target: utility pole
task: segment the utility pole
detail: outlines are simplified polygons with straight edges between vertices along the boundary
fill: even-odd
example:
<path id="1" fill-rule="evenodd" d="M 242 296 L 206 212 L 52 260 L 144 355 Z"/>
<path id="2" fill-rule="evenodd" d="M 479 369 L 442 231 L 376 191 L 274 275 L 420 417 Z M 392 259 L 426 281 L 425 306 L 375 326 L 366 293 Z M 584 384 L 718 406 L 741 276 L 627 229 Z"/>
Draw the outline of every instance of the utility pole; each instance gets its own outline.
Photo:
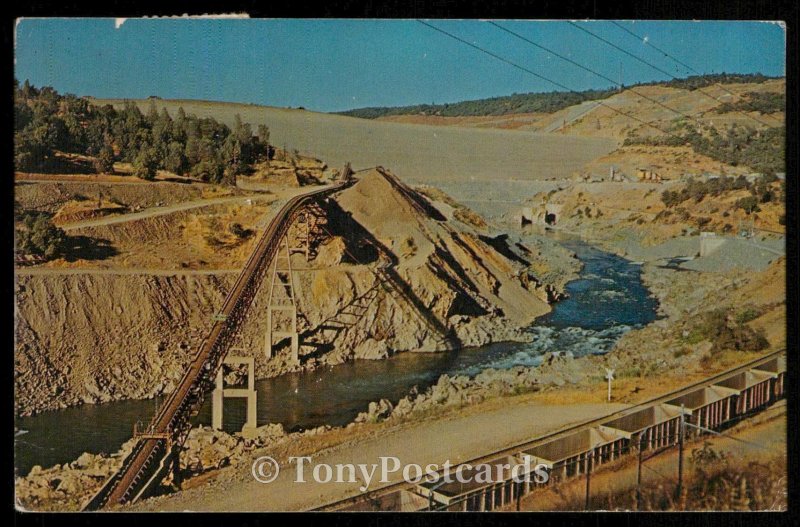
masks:
<path id="1" fill-rule="evenodd" d="M 684 443 L 685 424 L 684 423 L 684 406 L 682 403 L 681 408 L 680 420 L 679 437 L 679 449 L 678 472 L 678 483 L 676 491 L 676 498 L 680 498 L 682 491 L 683 467 Z"/>
<path id="2" fill-rule="evenodd" d="M 585 510 L 589 511 L 590 503 L 590 484 L 592 465 L 592 457 L 593 451 L 589 451 L 586 458 L 586 478 L 585 501 Z"/>
<path id="3" fill-rule="evenodd" d="M 636 510 L 639 511 L 641 510 L 641 480 L 642 472 L 643 454 L 642 441 L 644 434 L 640 432 L 638 443 L 638 459 L 637 480 L 636 503 Z"/>

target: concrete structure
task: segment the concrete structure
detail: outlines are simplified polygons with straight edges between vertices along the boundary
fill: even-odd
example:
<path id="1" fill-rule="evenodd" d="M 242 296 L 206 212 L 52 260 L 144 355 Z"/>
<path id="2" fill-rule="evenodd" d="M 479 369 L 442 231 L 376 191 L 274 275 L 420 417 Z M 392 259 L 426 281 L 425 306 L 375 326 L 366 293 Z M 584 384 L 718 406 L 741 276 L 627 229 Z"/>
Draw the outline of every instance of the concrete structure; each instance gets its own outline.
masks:
<path id="1" fill-rule="evenodd" d="M 251 435 L 257 427 L 257 393 L 255 389 L 255 378 L 254 357 L 228 356 L 223 361 L 223 366 L 219 368 L 216 378 L 216 386 L 212 394 L 212 427 L 221 431 L 223 424 L 223 412 L 224 398 L 247 398 L 247 418 L 242 430 L 243 436 Z M 225 388 L 224 373 L 225 365 L 247 365 L 247 388 Z"/>
<path id="2" fill-rule="evenodd" d="M 750 370 L 733 376 L 717 383 L 716 386 L 725 387 L 737 392 L 735 404 L 735 416 L 740 416 L 760 408 L 770 403 L 773 399 L 771 395 L 772 380 L 776 375 L 769 372 L 762 372 L 755 370 Z"/>
<path id="3" fill-rule="evenodd" d="M 661 175 L 652 170 L 648 169 L 639 168 L 637 171 L 637 176 L 640 181 L 645 181 L 649 182 L 660 183 L 662 179 Z"/>
<path id="4" fill-rule="evenodd" d="M 727 241 L 727 239 L 723 237 L 719 237 L 713 232 L 701 232 L 699 237 L 700 243 L 699 253 L 700 257 L 708 256 L 721 248 Z"/>
<path id="5" fill-rule="evenodd" d="M 269 359 L 273 357 L 274 338 L 282 339 L 288 337 L 290 341 L 291 362 L 299 365 L 299 335 L 297 329 L 297 310 L 288 237 L 284 235 L 274 261 L 267 312 L 267 328 L 264 347 L 266 358 Z"/>
<path id="6" fill-rule="evenodd" d="M 687 421 L 696 425 L 712 429 L 716 428 L 732 417 L 735 398 L 739 392 L 720 386 L 712 386 L 699 389 L 668 401 L 666 404 L 684 408 L 688 412 Z M 693 428 L 690 432 L 687 428 L 687 433 L 698 434 L 698 430 Z"/>
<path id="7" fill-rule="evenodd" d="M 518 215 L 519 224 L 523 226 L 527 224 L 552 225 L 556 224 L 562 215 L 563 204 L 549 203 L 542 203 L 537 206 L 525 207 L 521 209 Z"/>
<path id="8" fill-rule="evenodd" d="M 658 404 L 610 421 L 603 424 L 607 428 L 616 429 L 629 435 L 628 448 L 637 448 L 640 444 L 644 450 L 659 448 L 677 443 L 681 411 L 680 407 L 664 404 Z"/>

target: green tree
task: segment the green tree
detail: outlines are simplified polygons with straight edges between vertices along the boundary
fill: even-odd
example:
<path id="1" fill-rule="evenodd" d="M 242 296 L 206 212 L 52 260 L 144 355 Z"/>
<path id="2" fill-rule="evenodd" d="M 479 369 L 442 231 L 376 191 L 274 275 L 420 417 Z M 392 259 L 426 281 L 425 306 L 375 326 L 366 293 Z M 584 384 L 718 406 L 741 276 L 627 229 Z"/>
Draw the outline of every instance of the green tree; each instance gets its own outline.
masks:
<path id="1" fill-rule="evenodd" d="M 270 131 L 268 127 L 263 124 L 259 124 L 257 128 L 257 133 L 258 141 L 260 145 L 260 151 L 266 160 L 267 164 L 269 164 L 270 156 Z"/>
<path id="2" fill-rule="evenodd" d="M 221 182 L 224 174 L 224 164 L 215 159 L 207 159 L 200 162 L 193 167 L 190 172 L 192 176 L 207 182 L 216 183 Z"/>
<path id="3" fill-rule="evenodd" d="M 94 161 L 94 166 L 97 173 L 113 173 L 114 169 L 114 154 L 113 149 L 110 145 L 106 144 L 101 149 Z"/>
<path id="4" fill-rule="evenodd" d="M 151 126 L 157 122 L 159 115 L 157 107 L 155 101 L 151 99 L 148 105 L 148 109 L 146 118 Z"/>
<path id="5" fill-rule="evenodd" d="M 749 196 L 742 198 L 738 199 L 735 203 L 735 207 L 743 209 L 748 215 L 754 212 L 759 212 L 758 199 L 754 196 Z"/>
<path id="6" fill-rule="evenodd" d="M 166 156 L 164 159 L 164 168 L 169 171 L 182 176 L 186 171 L 188 167 L 183 145 L 177 141 L 173 141 L 168 146 Z"/>
<path id="7" fill-rule="evenodd" d="M 32 254 L 42 256 L 50 260 L 63 254 L 66 244 L 67 237 L 63 230 L 55 226 L 49 218 L 42 214 L 27 214 L 23 220 L 23 228 L 17 231 L 17 249 L 24 254 Z"/>
<path id="8" fill-rule="evenodd" d="M 138 153 L 133 163 L 134 175 L 142 179 L 151 181 L 155 178 L 159 164 L 158 154 L 154 147 L 148 144 L 144 144 Z"/>

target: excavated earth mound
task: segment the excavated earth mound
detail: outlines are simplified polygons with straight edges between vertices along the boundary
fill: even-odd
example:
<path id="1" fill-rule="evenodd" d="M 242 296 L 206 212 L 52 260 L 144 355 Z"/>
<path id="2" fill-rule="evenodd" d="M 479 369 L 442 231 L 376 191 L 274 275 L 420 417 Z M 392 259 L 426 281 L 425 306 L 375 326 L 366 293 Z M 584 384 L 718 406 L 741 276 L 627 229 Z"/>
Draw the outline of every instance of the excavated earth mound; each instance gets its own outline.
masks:
<path id="1" fill-rule="evenodd" d="M 324 203 L 326 222 L 309 261 L 301 254 L 293 254 L 294 284 L 298 303 L 301 365 L 291 364 L 287 341 L 276 343 L 274 356 L 268 360 L 263 351 L 271 273 L 267 272 L 240 333 L 236 353 L 255 356 L 258 378 L 360 358 L 377 359 L 402 351 L 435 351 L 505 340 L 525 340 L 529 336 L 521 329 L 549 310 L 548 301 L 554 298 L 553 287 L 532 274 L 546 257 L 509 246 L 504 239 L 488 237 L 456 219 L 448 220 L 431 202 L 380 169 L 359 174 L 357 183 Z M 76 270 L 55 270 L 39 273 L 19 273 L 16 280 L 15 406 L 19 415 L 79 404 L 148 397 L 171 391 L 204 337 L 236 274 L 222 271 Z M 229 268 L 243 265 L 232 261 Z"/>

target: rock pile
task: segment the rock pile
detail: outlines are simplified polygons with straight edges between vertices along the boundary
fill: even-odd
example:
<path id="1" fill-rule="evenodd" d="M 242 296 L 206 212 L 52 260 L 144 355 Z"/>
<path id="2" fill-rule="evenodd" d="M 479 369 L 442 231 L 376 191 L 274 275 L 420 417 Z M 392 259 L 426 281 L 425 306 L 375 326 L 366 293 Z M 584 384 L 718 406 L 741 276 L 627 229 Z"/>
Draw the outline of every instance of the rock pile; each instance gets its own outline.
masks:
<path id="1" fill-rule="evenodd" d="M 395 405 L 385 399 L 370 404 L 366 412 L 360 413 L 354 421 L 360 423 L 372 423 L 387 420 L 398 420 L 438 410 L 447 407 L 458 407 L 476 404 L 493 397 L 518 394 L 534 391 L 547 386 L 562 386 L 566 384 L 578 384 L 586 379 L 588 368 L 595 368 L 586 361 L 576 360 L 570 355 L 546 353 L 539 367 L 518 366 L 507 370 L 486 369 L 472 378 L 465 375 L 450 376 L 446 374 L 441 376 L 435 384 L 422 393 L 413 393 L 403 398 Z"/>

